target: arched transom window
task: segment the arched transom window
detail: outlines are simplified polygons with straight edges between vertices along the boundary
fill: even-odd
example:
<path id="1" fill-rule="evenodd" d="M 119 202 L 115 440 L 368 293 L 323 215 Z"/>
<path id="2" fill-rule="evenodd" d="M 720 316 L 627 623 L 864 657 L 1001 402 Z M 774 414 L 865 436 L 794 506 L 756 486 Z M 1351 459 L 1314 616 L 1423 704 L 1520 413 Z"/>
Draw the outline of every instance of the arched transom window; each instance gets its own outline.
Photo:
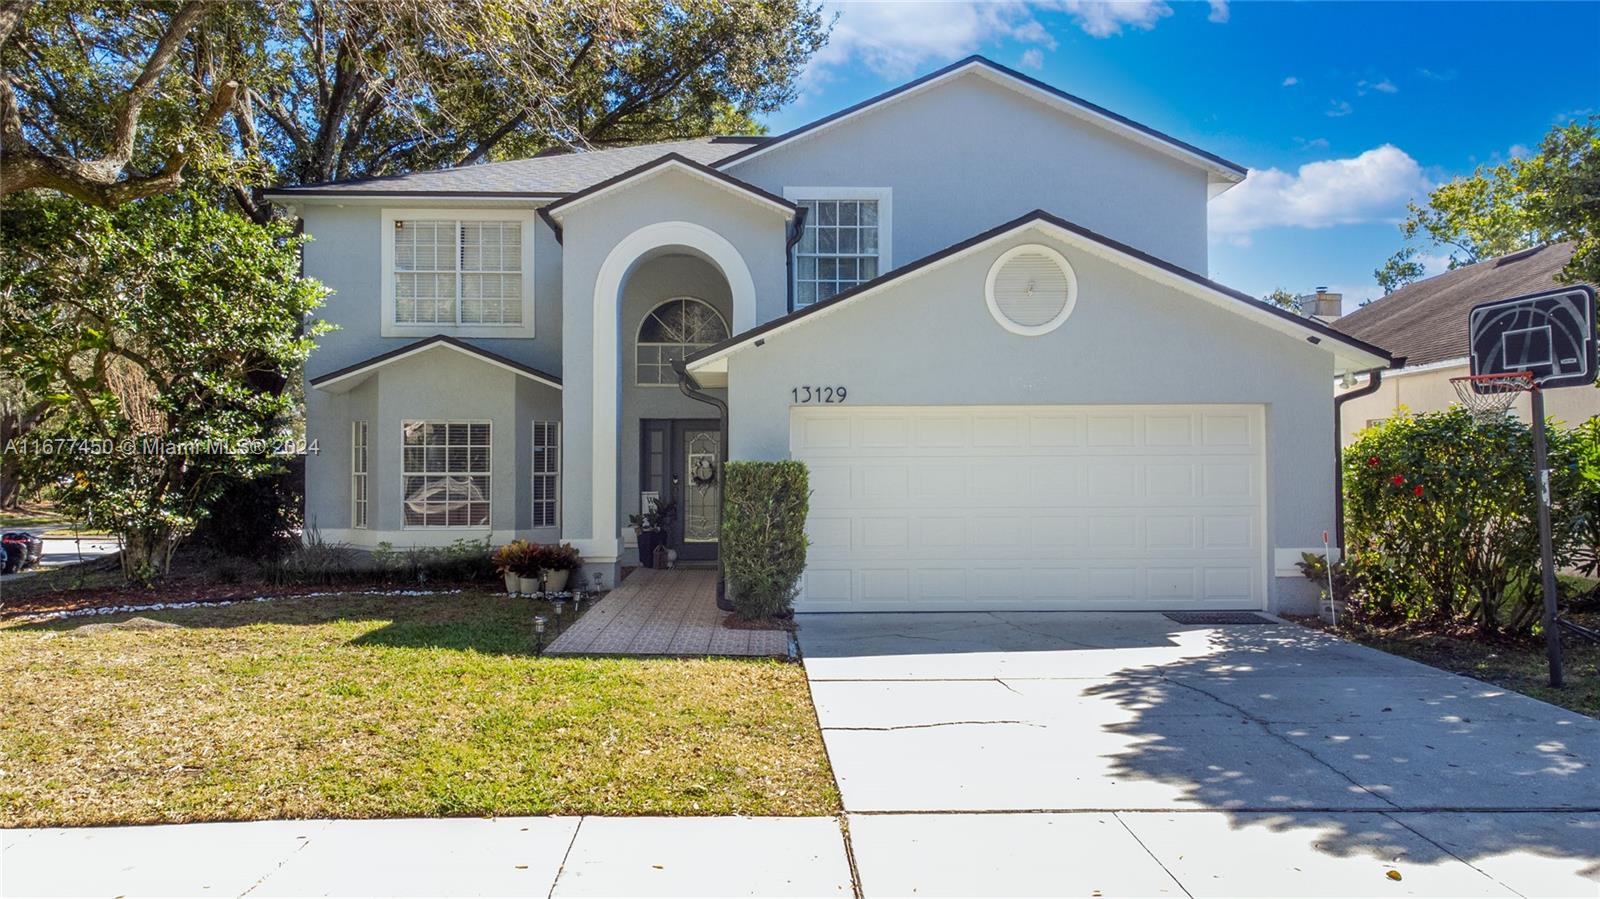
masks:
<path id="1" fill-rule="evenodd" d="M 636 384 L 649 386 L 676 385 L 677 377 L 672 364 L 705 347 L 726 339 L 730 335 L 726 321 L 712 306 L 696 298 L 680 297 L 663 302 L 646 315 L 640 326 L 636 346 Z"/>

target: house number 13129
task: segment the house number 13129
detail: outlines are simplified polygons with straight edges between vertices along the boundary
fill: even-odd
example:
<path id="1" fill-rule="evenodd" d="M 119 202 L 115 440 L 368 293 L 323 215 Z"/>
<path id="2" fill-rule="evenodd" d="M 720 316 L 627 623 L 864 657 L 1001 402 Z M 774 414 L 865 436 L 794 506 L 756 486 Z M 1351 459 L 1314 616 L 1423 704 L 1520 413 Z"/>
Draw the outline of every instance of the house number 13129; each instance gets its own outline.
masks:
<path id="1" fill-rule="evenodd" d="M 793 401 L 797 404 L 812 404 L 816 403 L 831 404 L 844 403 L 848 392 L 844 386 L 801 386 L 792 388 Z"/>

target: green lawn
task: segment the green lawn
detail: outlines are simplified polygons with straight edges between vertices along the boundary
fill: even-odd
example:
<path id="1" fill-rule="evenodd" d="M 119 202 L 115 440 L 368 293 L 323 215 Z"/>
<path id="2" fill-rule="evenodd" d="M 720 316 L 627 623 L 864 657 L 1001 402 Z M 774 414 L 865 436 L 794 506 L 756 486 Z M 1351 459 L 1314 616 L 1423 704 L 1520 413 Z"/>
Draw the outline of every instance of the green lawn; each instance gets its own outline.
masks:
<path id="1" fill-rule="evenodd" d="M 558 659 L 535 656 L 529 603 L 486 592 L 434 597 L 349 596 L 146 613 L 178 629 L 75 631 L 86 623 L 126 620 L 126 615 L 0 628 L 0 827 L 285 818 L 543 814 L 790 815 L 835 813 L 840 808 L 800 666 L 775 661 Z"/>

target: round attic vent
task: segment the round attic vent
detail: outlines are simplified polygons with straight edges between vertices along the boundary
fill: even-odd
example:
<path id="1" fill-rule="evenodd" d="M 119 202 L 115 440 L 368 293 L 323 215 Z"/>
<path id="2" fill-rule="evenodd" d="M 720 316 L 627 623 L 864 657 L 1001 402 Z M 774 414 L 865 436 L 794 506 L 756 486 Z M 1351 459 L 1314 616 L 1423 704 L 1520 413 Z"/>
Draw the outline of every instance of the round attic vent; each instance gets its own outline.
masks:
<path id="1" fill-rule="evenodd" d="M 1023 245 L 1008 250 L 997 259 L 989 271 L 986 286 L 986 300 L 990 312 L 999 324 L 1015 333 L 1028 336 L 1043 335 L 1060 326 L 1072 312 L 1076 301 L 1077 287 L 1075 273 L 1065 258 L 1055 250 L 1041 245 Z"/>

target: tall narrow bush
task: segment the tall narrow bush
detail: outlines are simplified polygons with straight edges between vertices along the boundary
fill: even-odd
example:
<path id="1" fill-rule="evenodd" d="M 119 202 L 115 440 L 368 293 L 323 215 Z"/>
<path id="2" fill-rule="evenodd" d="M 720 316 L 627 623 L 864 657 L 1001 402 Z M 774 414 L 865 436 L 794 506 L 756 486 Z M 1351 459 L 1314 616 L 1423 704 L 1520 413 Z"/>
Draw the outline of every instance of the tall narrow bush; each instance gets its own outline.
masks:
<path id="1" fill-rule="evenodd" d="M 801 462 L 728 462 L 724 471 L 724 515 L 721 531 L 721 550 L 729 597 L 739 618 L 748 620 L 772 617 L 790 612 L 805 564 L 808 541 L 805 532 L 810 493 L 807 467 Z"/>

